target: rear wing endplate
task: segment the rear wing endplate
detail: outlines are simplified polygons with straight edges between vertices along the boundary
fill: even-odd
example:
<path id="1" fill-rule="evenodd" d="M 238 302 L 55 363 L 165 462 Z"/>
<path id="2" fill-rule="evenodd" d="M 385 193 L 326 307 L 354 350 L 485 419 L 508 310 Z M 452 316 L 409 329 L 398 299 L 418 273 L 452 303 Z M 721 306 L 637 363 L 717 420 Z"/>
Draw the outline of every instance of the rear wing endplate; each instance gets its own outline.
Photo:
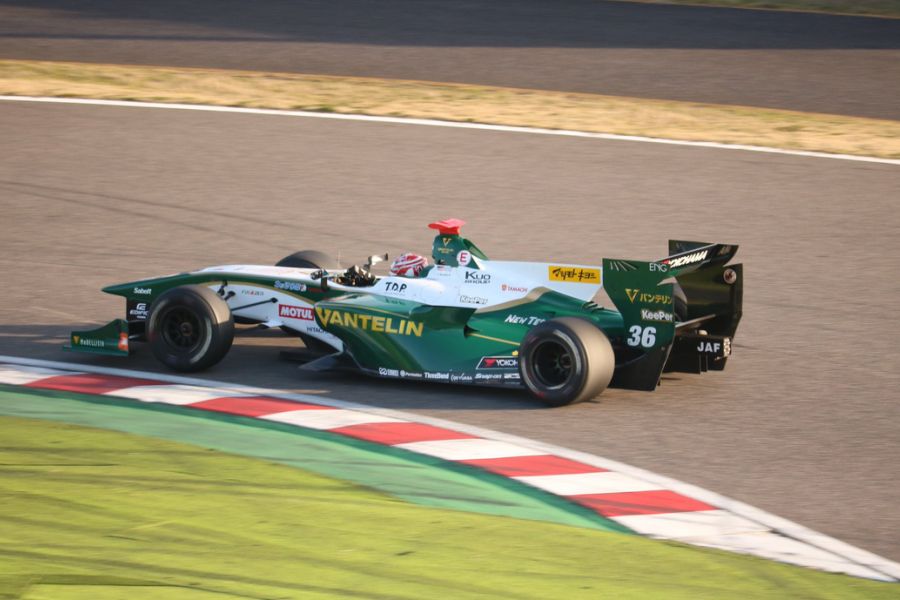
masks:
<path id="1" fill-rule="evenodd" d="M 681 241 L 669 241 L 670 255 L 663 259 L 651 262 L 609 259 L 603 260 L 604 288 L 623 318 L 624 331 L 621 339 L 612 340 L 617 352 L 617 366 L 611 385 L 627 389 L 654 390 L 664 370 L 701 371 L 708 368 L 721 369 L 730 353 L 730 338 L 734 335 L 741 317 L 743 284 L 742 265 L 727 265 L 738 250 L 736 245 Z M 712 342 L 708 345 L 698 344 L 694 340 L 699 335 Z M 718 354 L 710 359 L 713 347 Z"/>

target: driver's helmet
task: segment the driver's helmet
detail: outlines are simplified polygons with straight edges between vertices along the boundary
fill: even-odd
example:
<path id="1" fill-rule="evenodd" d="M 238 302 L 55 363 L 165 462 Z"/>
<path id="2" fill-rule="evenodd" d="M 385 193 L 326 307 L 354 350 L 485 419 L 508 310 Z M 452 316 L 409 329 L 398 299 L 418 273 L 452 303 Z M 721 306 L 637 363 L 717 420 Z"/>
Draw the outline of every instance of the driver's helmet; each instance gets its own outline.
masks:
<path id="1" fill-rule="evenodd" d="M 428 262 L 426 257 L 412 253 L 404 253 L 396 258 L 392 263 L 390 269 L 391 275 L 403 277 L 418 277 L 427 266 Z"/>

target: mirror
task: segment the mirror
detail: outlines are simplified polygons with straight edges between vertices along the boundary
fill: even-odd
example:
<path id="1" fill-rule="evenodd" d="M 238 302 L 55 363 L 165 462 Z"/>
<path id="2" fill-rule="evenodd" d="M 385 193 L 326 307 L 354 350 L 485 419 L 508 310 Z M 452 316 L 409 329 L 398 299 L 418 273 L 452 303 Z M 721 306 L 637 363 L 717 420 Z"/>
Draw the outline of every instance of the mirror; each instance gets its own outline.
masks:
<path id="1" fill-rule="evenodd" d="M 388 252 L 383 255 L 372 255 L 367 258 L 366 269 L 369 270 L 376 264 L 382 262 L 387 261 L 389 257 Z"/>

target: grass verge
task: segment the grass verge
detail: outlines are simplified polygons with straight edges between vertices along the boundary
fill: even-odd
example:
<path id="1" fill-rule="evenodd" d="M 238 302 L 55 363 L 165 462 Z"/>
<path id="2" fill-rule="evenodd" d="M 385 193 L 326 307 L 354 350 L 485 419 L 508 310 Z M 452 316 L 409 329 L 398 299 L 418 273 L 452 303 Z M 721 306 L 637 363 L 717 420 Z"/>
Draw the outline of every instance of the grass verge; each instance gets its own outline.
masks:
<path id="1" fill-rule="evenodd" d="M 168 441 L 41 420 L 0 417 L 0 523 L 0 598 L 29 600 L 128 599 L 299 598 L 600 598 L 687 598 L 896 598 L 897 586 L 816 572 L 748 557 L 593 530 L 414 506 L 354 485 L 285 466 Z"/>
<path id="2" fill-rule="evenodd" d="M 707 141 L 900 159 L 900 121 L 874 119 L 746 107 L 616 97 L 597 95 L 425 82 L 200 69 L 0 60 L 0 94 L 154 101 L 408 117 L 621 134 L 698 141 Z"/>

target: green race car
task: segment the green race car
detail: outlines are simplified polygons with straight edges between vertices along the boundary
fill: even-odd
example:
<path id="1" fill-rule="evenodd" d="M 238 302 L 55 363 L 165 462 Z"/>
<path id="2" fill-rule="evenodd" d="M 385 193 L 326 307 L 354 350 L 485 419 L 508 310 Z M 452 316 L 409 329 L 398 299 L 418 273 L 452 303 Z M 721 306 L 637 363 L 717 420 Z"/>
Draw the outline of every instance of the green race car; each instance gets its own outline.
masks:
<path id="1" fill-rule="evenodd" d="M 306 346 L 300 353 L 306 370 L 353 369 L 379 377 L 478 385 L 523 387 L 546 404 L 558 406 L 591 399 L 608 387 L 654 390 L 665 371 L 698 373 L 724 369 L 742 312 L 742 265 L 728 265 L 738 246 L 671 240 L 668 257 L 655 261 L 604 259 L 600 265 L 493 261 L 459 232 L 464 221 L 449 219 L 428 225 L 435 230 L 431 266 L 421 257 L 405 255 L 386 277 L 372 274 L 372 265 L 388 257 L 370 257 L 365 265 L 342 268 L 322 252 L 302 251 L 282 259 L 276 266 L 226 265 L 110 286 L 102 291 L 126 298 L 126 316 L 96 330 L 73 332 L 68 348 L 79 351 L 128 356 L 135 341 L 146 341 L 160 362 L 180 372 L 200 371 L 220 361 L 231 347 L 236 323 L 280 328 L 301 338 Z M 616 309 L 600 306 L 595 297 L 603 290 Z"/>

